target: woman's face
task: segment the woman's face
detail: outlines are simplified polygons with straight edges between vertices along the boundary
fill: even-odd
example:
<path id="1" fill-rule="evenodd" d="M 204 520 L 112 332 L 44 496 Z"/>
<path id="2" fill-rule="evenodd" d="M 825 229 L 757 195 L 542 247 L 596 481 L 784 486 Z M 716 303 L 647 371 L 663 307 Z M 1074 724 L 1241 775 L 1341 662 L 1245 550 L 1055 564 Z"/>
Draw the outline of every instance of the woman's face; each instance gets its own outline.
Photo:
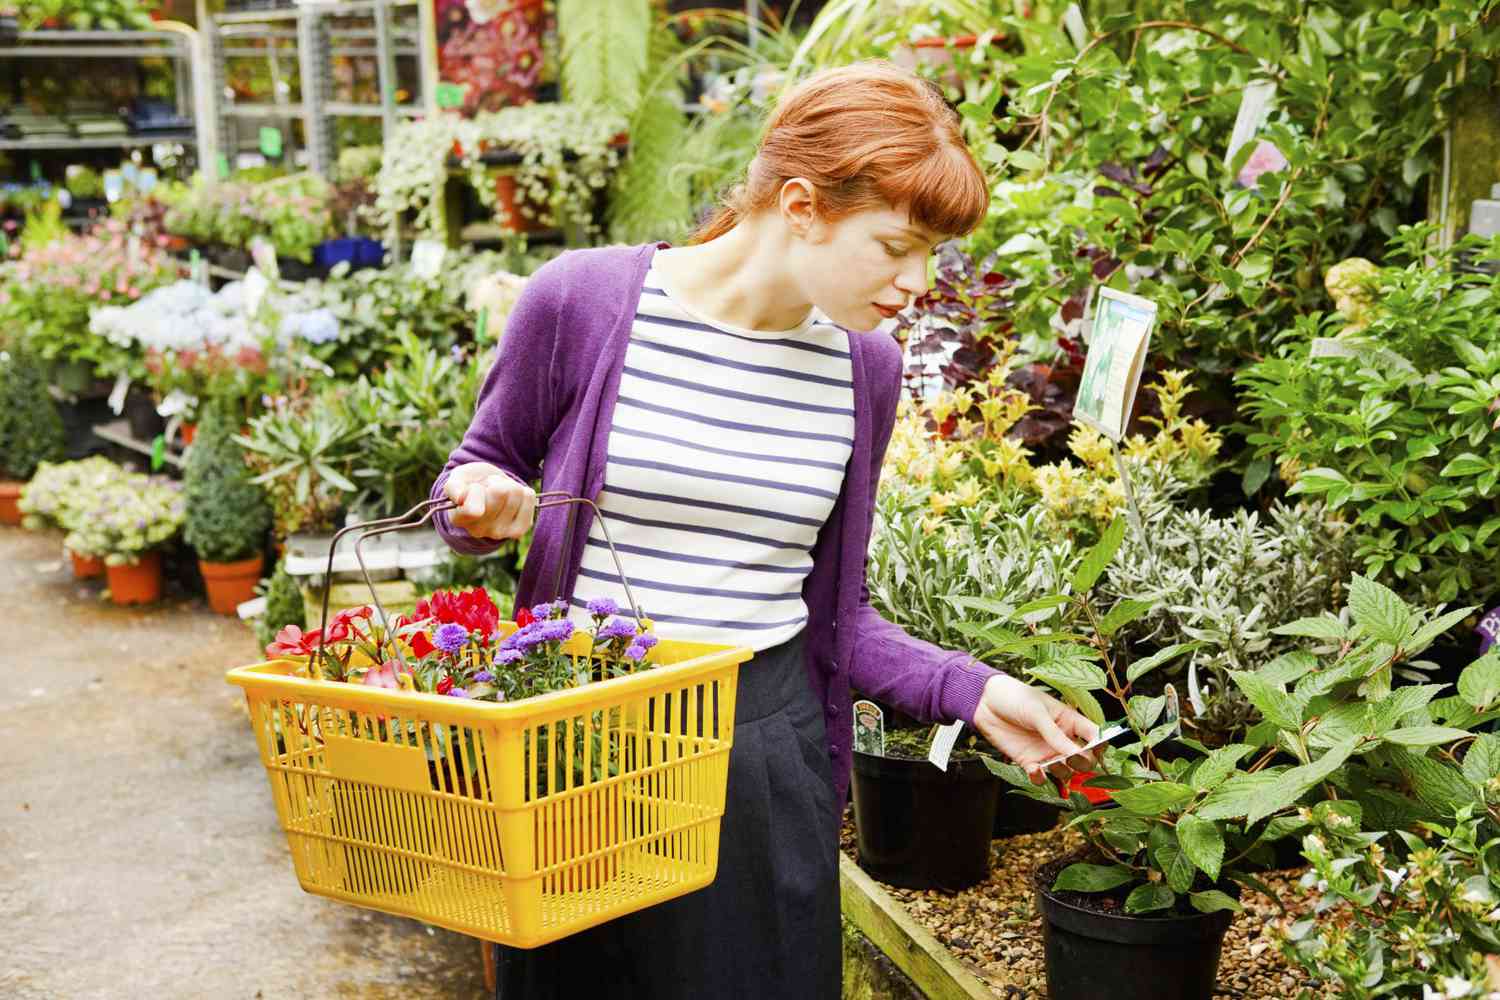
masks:
<path id="1" fill-rule="evenodd" d="M 886 208 L 859 212 L 835 222 L 816 221 L 807 226 L 788 263 L 791 273 L 810 301 L 836 323 L 851 330 L 870 330 L 897 314 L 927 290 L 928 259 L 943 236 L 926 230 L 908 218 L 906 210 Z"/>

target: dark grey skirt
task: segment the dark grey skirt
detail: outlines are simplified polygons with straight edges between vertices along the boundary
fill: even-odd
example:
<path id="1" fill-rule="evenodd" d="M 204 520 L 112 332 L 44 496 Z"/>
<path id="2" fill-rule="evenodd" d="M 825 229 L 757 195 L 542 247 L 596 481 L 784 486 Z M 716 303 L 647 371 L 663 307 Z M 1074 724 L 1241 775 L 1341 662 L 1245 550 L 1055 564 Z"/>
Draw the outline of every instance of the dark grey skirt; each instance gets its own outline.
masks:
<path id="1" fill-rule="evenodd" d="M 808 681 L 800 636 L 759 653 L 740 667 L 734 736 L 716 880 L 708 887 L 536 949 L 499 948 L 497 991 L 498 1000 L 566 1000 L 591 995 L 648 1000 L 761 998 L 777 993 L 812 1000 L 837 1000 L 841 992 L 841 950 L 837 853 L 838 822 L 821 706 Z"/>

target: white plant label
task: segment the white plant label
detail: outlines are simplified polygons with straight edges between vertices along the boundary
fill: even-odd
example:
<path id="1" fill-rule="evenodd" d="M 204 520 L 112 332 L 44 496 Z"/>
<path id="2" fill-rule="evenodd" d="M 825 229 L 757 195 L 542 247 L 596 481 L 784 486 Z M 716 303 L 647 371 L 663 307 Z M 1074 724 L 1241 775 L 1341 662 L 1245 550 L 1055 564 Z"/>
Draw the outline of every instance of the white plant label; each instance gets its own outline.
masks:
<path id="1" fill-rule="evenodd" d="M 446 246 L 440 241 L 428 239 L 416 240 L 413 246 L 410 263 L 413 271 L 419 278 L 430 280 L 438 276 L 441 270 L 446 253 Z"/>
<path id="2" fill-rule="evenodd" d="M 960 720 L 947 725 L 939 727 L 929 750 L 928 760 L 940 769 L 946 772 L 951 754 L 964 723 Z"/>

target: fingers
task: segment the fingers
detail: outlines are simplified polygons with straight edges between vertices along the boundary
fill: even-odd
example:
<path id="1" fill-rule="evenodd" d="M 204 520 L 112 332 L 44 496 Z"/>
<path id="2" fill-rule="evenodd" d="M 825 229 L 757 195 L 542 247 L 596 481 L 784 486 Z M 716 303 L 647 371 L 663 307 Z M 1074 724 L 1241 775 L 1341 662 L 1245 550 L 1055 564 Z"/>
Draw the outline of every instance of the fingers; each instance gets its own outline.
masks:
<path id="1" fill-rule="evenodd" d="M 1056 754 L 1065 758 L 1084 757 L 1081 747 L 1070 739 L 1053 719 L 1047 713 L 1039 713 L 1035 723 L 1037 731 Z"/>

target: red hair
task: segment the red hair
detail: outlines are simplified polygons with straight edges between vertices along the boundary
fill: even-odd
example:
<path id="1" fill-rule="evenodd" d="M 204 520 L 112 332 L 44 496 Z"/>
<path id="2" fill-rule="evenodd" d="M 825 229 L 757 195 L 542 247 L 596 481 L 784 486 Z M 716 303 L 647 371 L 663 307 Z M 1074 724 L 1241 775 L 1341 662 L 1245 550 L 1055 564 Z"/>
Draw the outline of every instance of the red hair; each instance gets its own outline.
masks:
<path id="1" fill-rule="evenodd" d="M 819 217 L 831 223 L 863 210 L 905 206 L 911 219 L 939 236 L 965 235 L 981 222 L 990 202 L 985 177 L 963 140 L 959 118 L 933 83 L 885 61 L 866 61 L 815 73 L 783 93 L 769 119 L 744 181 L 725 194 L 717 211 L 694 233 L 693 242 L 704 243 L 725 234 L 742 218 L 776 205 L 783 182 L 792 177 L 808 178 L 815 190 Z"/>

